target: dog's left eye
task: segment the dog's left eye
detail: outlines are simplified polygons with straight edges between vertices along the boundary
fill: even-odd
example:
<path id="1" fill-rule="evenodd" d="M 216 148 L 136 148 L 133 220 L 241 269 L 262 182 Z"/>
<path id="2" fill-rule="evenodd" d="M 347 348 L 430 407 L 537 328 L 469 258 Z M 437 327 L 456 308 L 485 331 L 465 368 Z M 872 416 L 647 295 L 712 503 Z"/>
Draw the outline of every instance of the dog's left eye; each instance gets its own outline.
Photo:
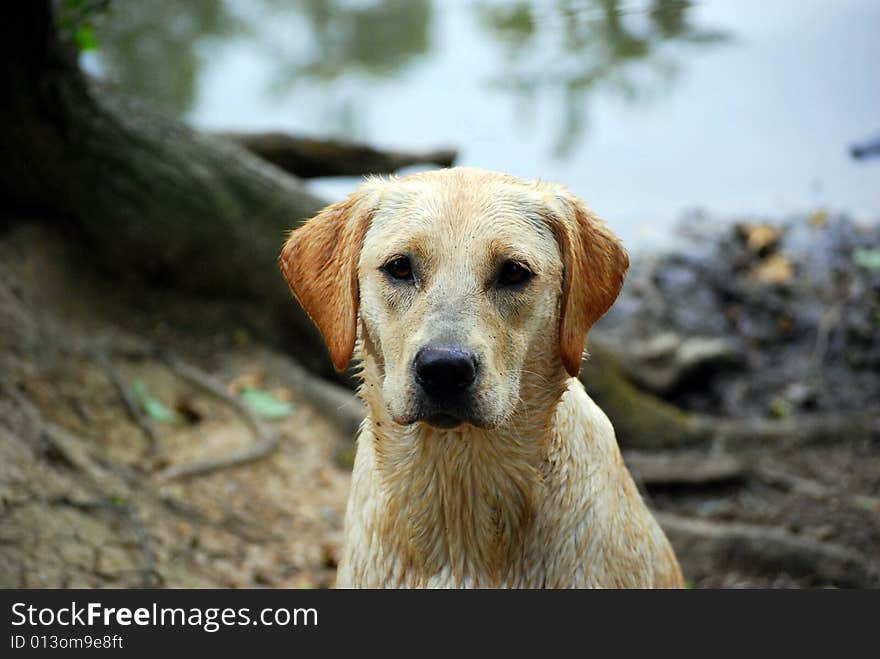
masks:
<path id="1" fill-rule="evenodd" d="M 525 283 L 535 275 L 523 265 L 514 261 L 507 261 L 501 266 L 498 277 L 498 284 L 502 286 L 517 286 Z"/>

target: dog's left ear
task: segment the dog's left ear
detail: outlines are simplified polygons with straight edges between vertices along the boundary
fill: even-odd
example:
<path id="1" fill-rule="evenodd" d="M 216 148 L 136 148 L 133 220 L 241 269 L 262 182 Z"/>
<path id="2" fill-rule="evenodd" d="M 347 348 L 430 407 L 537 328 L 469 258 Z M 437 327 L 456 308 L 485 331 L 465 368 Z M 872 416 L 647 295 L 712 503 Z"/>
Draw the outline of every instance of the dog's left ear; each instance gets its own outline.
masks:
<path id="1" fill-rule="evenodd" d="M 304 309 L 319 329 L 328 347 L 333 365 L 340 372 L 346 367 L 352 356 L 356 340 L 359 299 L 358 276 L 358 261 L 372 212 L 372 198 L 365 184 L 345 200 L 327 207 L 299 228 L 292 232 L 283 247 L 280 257 L 280 266 L 290 288 Z"/>
<path id="2" fill-rule="evenodd" d="M 559 330 L 560 352 L 563 364 L 569 374 L 574 377 L 578 375 L 588 332 L 595 322 L 605 314 L 619 295 L 629 266 L 628 254 L 620 241 L 600 218 L 593 213 L 578 199 L 566 193 L 557 197 L 561 208 L 554 227 L 563 257 L 564 275 Z"/>

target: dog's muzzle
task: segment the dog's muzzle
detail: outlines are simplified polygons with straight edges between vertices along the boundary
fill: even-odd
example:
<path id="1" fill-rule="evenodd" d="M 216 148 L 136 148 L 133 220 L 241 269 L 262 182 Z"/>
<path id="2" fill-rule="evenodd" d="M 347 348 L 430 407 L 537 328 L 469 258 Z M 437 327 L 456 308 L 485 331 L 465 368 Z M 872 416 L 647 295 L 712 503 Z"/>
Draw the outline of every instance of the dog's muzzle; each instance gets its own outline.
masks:
<path id="1" fill-rule="evenodd" d="M 423 394 L 422 414 L 419 419 L 441 428 L 452 428 L 471 417 L 469 403 L 473 387 L 478 375 L 478 360 L 474 353 L 463 346 L 448 344 L 430 344 L 419 350 L 413 362 L 414 376 Z"/>

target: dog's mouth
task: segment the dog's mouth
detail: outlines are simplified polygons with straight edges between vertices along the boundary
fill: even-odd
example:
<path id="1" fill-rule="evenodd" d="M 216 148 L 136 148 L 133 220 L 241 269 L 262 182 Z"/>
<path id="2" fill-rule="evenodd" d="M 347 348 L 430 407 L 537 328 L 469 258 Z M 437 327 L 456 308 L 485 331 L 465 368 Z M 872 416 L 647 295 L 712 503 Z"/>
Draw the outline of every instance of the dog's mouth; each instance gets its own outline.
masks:
<path id="1" fill-rule="evenodd" d="M 421 419 L 433 427 L 441 429 L 453 429 L 464 423 L 464 420 L 452 414 L 438 412 L 429 415 Z"/>
<path id="2" fill-rule="evenodd" d="M 476 414 L 468 409 L 439 409 L 435 407 L 423 406 L 401 418 L 392 414 L 392 418 L 401 425 L 411 425 L 417 423 L 424 423 L 436 429 L 447 430 L 454 429 L 466 424 L 479 428 L 485 428 L 489 425 Z"/>

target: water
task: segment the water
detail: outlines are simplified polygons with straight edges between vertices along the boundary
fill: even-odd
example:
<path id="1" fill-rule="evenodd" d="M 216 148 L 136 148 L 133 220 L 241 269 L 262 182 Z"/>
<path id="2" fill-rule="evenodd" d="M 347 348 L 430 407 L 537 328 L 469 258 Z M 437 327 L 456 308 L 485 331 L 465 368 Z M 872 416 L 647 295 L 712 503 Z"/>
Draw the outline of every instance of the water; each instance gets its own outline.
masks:
<path id="1" fill-rule="evenodd" d="M 688 209 L 703 209 L 720 220 L 763 217 L 777 218 L 818 209 L 847 212 L 863 222 L 880 219 L 880 159 L 858 162 L 849 158 L 848 145 L 880 135 L 880 3 L 875 0 L 708 0 L 697 3 L 668 0 L 617 2 L 613 0 L 484 2 L 476 0 L 245 0 L 137 3 L 121 1 L 97 24 L 101 50 L 85 55 L 86 66 L 205 129 L 280 130 L 303 134 L 342 136 L 391 147 L 458 146 L 459 163 L 563 182 L 608 220 L 632 249 L 670 243 L 675 223 Z M 313 184 L 328 199 L 339 198 L 357 185 L 356 179 L 332 179 Z"/>

